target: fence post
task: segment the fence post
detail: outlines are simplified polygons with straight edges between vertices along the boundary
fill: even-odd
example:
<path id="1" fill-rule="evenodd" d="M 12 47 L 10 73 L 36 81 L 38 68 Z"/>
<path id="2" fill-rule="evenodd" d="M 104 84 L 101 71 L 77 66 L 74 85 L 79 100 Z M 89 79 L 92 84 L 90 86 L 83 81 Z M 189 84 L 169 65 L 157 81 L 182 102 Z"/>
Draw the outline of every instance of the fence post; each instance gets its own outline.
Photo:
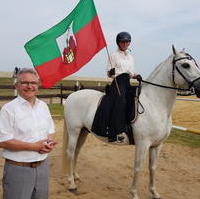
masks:
<path id="1" fill-rule="evenodd" d="M 80 90 L 81 85 L 79 84 L 81 83 L 77 80 L 74 87 L 74 91 Z"/>
<path id="2" fill-rule="evenodd" d="M 80 90 L 80 82 L 78 81 L 76 81 L 76 86 L 77 90 Z"/>
<path id="3" fill-rule="evenodd" d="M 53 98 L 51 96 L 49 99 L 49 103 L 50 105 L 53 104 Z"/>
<path id="4" fill-rule="evenodd" d="M 16 88 L 14 88 L 14 96 L 18 96 L 16 95 L 18 94 Z M 13 85 L 14 84 L 15 85 L 17 81 L 16 77 L 14 77 Z"/>
<path id="5" fill-rule="evenodd" d="M 62 106 L 63 102 L 63 86 L 61 82 L 60 87 L 60 103 Z"/>
<path id="6" fill-rule="evenodd" d="M 14 80 L 13 79 L 14 86 L 16 84 L 17 80 L 17 75 L 20 70 L 20 68 L 19 67 L 15 67 L 12 77 Z M 14 96 L 17 96 L 18 93 L 17 92 L 16 87 L 14 90 Z"/>

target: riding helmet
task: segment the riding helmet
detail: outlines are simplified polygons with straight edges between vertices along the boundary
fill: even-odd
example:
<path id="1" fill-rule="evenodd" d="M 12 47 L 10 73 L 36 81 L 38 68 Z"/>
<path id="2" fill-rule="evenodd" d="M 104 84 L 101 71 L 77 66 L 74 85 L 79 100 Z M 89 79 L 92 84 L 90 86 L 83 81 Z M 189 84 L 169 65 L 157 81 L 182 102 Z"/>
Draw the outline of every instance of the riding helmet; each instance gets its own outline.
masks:
<path id="1" fill-rule="evenodd" d="M 122 32 L 118 33 L 116 37 L 116 42 L 118 46 L 119 42 L 131 42 L 131 35 L 127 32 Z"/>

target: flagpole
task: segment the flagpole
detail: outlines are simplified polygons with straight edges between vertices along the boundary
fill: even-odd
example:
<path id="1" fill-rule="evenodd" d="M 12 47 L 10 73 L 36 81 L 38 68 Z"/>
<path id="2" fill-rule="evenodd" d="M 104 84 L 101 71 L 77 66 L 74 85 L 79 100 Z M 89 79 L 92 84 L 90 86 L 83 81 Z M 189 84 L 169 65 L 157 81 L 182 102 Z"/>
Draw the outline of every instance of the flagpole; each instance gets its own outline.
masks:
<path id="1" fill-rule="evenodd" d="M 116 85 L 118 93 L 119 93 L 119 96 L 121 96 L 121 94 L 118 83 L 116 77 L 114 77 L 114 81 Z M 112 64 L 109 53 L 107 45 L 106 46 L 106 50 L 108 57 L 109 62 L 111 66 L 111 70 L 113 68 Z"/>

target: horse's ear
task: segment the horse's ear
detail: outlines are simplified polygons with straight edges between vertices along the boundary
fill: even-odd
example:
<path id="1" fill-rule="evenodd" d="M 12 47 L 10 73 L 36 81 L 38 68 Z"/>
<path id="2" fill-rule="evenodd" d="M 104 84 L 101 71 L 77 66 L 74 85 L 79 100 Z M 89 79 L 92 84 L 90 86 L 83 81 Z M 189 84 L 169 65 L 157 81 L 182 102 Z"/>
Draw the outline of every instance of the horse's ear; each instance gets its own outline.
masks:
<path id="1" fill-rule="evenodd" d="M 172 46 L 172 50 L 174 55 L 178 54 L 177 53 L 177 50 L 175 48 L 173 44 Z"/>

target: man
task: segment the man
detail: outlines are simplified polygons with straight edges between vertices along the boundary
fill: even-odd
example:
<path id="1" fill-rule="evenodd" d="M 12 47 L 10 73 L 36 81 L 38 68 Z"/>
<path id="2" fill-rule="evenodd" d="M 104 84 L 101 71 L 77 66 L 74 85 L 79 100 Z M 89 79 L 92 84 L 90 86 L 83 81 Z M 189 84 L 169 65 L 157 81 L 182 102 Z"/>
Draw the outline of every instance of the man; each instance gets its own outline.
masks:
<path id="1" fill-rule="evenodd" d="M 18 92 L 18 97 L 3 106 L 0 112 L 0 145 L 3 149 L 3 156 L 5 160 L 3 179 L 3 199 L 48 199 L 48 162 L 47 155 L 54 147 L 56 144 L 54 140 L 55 127 L 47 105 L 42 101 L 36 98 L 36 95 L 38 91 L 39 78 L 34 70 L 24 68 L 19 71 L 17 75 L 17 79 L 15 86 Z"/>

